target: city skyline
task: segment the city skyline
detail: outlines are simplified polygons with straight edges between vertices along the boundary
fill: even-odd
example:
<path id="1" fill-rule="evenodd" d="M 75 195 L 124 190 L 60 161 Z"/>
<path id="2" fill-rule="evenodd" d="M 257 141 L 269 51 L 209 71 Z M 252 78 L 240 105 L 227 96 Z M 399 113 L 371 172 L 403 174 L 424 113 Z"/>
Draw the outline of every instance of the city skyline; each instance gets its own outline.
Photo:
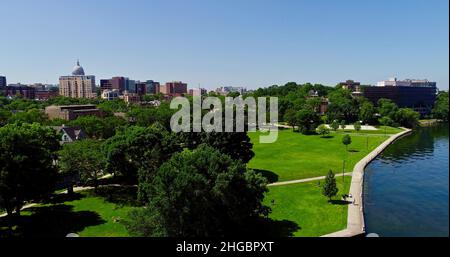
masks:
<path id="1" fill-rule="evenodd" d="M 4 11 L 0 16 L 0 23 L 6 26 L 2 33 L 6 40 L 0 41 L 0 75 L 6 76 L 9 83 L 40 83 L 57 84 L 59 77 L 69 75 L 78 58 L 88 74 L 96 75 L 98 85 L 100 79 L 121 76 L 143 81 L 150 79 L 164 83 L 176 80 L 186 82 L 190 88 L 204 87 L 211 90 L 221 86 L 242 86 L 251 89 L 294 81 L 301 83 L 310 82 L 333 86 L 346 79 L 353 79 L 364 84 L 375 84 L 390 77 L 436 80 L 439 89 L 448 89 L 449 83 L 448 1 L 435 0 L 430 4 L 420 1 L 379 1 L 372 3 L 357 1 L 336 2 L 332 1 L 287 1 L 280 4 L 273 1 L 218 2 L 204 1 L 114 1 L 91 3 L 87 1 L 61 2 L 47 0 L 38 2 L 32 1 L 16 1 L 1 5 Z"/>

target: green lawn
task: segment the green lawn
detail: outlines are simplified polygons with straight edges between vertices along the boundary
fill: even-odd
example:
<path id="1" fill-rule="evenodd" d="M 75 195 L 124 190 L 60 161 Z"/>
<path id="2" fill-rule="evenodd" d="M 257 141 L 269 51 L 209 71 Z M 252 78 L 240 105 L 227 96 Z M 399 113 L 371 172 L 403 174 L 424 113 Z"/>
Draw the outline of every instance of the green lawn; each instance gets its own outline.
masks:
<path id="1" fill-rule="evenodd" d="M 343 160 L 346 159 L 346 163 L 345 172 L 351 172 L 355 164 L 361 159 L 385 140 L 388 136 L 369 134 L 371 135 L 355 134 L 351 134 L 352 142 L 347 151 L 342 143 L 343 134 L 337 133 L 332 133 L 329 137 L 323 138 L 318 135 L 304 135 L 288 129 L 284 130 L 279 130 L 278 139 L 275 143 L 269 144 L 259 144 L 259 138 L 260 132 L 252 132 L 248 133 L 254 145 L 253 149 L 255 156 L 249 163 L 248 167 L 259 170 L 269 178 L 270 182 L 293 180 L 321 176 L 325 175 L 330 169 L 337 173 L 343 172 Z"/>
<path id="2" fill-rule="evenodd" d="M 354 130 L 347 129 L 341 130 L 336 131 L 338 132 L 332 132 L 337 134 L 341 133 L 345 133 L 362 134 L 373 134 L 384 135 L 385 133 L 388 134 L 395 134 L 400 132 L 403 131 L 402 129 L 388 126 L 374 126 L 378 129 L 376 130 L 362 130 L 358 132 L 357 132 Z"/>
<path id="3" fill-rule="evenodd" d="M 69 199 L 66 194 L 57 195 L 50 203 L 43 204 L 23 210 L 20 219 L 14 221 L 14 236 L 37 237 L 64 237 L 69 233 L 77 233 L 83 237 L 124 237 L 129 236 L 127 231 L 122 222 L 127 216 L 128 212 L 133 208 L 133 204 L 126 199 L 130 194 L 130 189 L 100 189 L 99 194 L 94 194 L 93 191 L 84 191 Z M 4 217 L 0 219 L 0 239 L 2 234 L 7 232 L 7 219 Z M 135 195 L 135 189 L 133 189 L 131 194 Z"/>
<path id="4" fill-rule="evenodd" d="M 348 206 L 344 201 L 340 201 L 342 194 L 347 194 L 349 191 L 351 176 L 345 176 L 345 183 L 342 177 L 337 177 L 336 179 L 339 190 L 338 195 L 333 203 L 329 203 L 327 198 L 321 194 L 321 188 L 318 184 L 318 181 L 280 186 L 269 187 L 269 191 L 266 195 L 264 203 L 272 208 L 272 212 L 269 217 L 276 221 L 292 222 L 296 224 L 298 229 L 293 232 L 293 236 L 302 237 L 310 237 L 319 236 L 341 230 L 345 228 L 347 224 L 347 220 Z M 323 185 L 323 181 L 319 182 Z M 274 199 L 274 204 L 271 203 Z"/>

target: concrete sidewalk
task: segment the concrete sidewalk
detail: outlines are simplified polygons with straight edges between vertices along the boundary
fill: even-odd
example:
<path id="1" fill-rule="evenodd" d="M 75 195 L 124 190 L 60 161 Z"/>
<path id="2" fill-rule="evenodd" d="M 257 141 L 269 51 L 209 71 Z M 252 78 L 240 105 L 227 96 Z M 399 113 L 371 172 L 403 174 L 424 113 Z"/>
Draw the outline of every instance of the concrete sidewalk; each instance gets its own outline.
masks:
<path id="1" fill-rule="evenodd" d="M 326 176 L 319 176 L 321 177 L 316 177 L 303 179 L 287 181 L 273 183 L 268 185 L 269 187 L 272 186 L 279 186 L 293 184 L 308 182 L 313 181 L 326 179 Z M 352 172 L 348 172 L 343 174 L 345 175 L 343 176 L 351 176 L 352 174 Z M 335 174 L 335 177 L 341 177 L 344 175 L 341 173 L 337 174 Z"/>

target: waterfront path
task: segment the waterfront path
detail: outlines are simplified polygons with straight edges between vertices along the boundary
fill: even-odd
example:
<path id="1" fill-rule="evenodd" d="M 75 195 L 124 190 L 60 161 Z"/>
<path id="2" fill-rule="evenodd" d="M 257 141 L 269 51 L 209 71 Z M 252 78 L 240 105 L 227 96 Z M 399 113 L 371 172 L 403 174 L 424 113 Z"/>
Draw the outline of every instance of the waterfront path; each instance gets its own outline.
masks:
<path id="1" fill-rule="evenodd" d="M 405 131 L 392 135 L 385 141 L 376 148 L 356 164 L 353 171 L 352 178 L 349 195 L 353 197 L 349 200 L 352 202 L 348 207 L 347 227 L 346 229 L 322 236 L 325 237 L 349 237 L 361 235 L 365 233 L 365 229 L 363 205 L 363 187 L 364 171 L 365 167 L 381 153 L 388 146 L 398 139 L 406 135 L 412 133 L 410 129 L 403 128 Z"/>
<path id="2" fill-rule="evenodd" d="M 286 181 L 278 182 L 267 185 L 270 187 L 273 186 L 280 186 L 284 185 L 301 183 L 313 181 L 320 180 L 322 180 L 326 178 L 326 176 L 319 176 L 321 177 L 316 177 L 303 179 Z M 335 177 L 350 176 L 352 175 L 352 172 L 349 172 L 342 174 L 343 173 L 335 174 Z"/>

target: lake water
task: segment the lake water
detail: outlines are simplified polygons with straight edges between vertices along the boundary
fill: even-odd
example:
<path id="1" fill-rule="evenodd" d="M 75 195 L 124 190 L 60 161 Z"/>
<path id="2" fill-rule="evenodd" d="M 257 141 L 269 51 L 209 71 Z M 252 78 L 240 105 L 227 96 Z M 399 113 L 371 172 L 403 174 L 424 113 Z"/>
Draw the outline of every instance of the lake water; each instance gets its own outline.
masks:
<path id="1" fill-rule="evenodd" d="M 376 233 L 381 236 L 393 237 L 402 236 L 449 236 L 449 125 L 440 125 L 435 127 L 421 128 L 406 137 L 399 140 L 389 147 L 365 169 L 364 192 L 364 197 L 366 229 L 367 233 Z"/>

